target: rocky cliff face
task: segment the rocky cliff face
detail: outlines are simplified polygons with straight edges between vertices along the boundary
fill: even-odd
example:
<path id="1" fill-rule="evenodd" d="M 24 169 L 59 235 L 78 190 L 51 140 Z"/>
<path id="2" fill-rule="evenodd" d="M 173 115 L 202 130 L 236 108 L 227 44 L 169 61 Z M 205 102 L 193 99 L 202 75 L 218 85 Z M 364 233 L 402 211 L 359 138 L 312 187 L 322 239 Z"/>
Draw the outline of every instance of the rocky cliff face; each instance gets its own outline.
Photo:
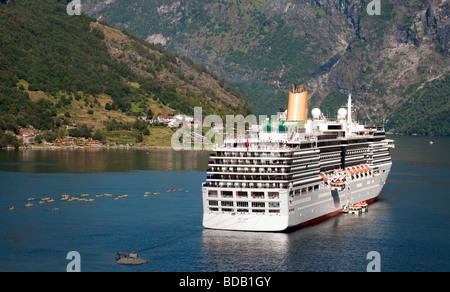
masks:
<path id="1" fill-rule="evenodd" d="M 318 106 L 325 100 L 350 93 L 354 96 L 359 118 L 377 122 L 391 114 L 405 102 L 410 94 L 449 71 L 450 10 L 448 1 L 400 0 L 380 0 L 380 15 L 369 15 L 366 9 L 371 0 L 222 0 L 212 1 L 202 0 L 134 1 L 116 0 L 114 2 L 91 13 L 96 16 L 140 35 L 144 38 L 165 44 L 169 48 L 200 61 L 239 87 L 251 104 L 256 113 L 271 113 L 286 104 L 286 94 L 292 83 L 305 83 L 311 94 L 311 104 Z M 86 8 L 98 6 L 105 1 L 94 0 Z"/>
<path id="2" fill-rule="evenodd" d="M 375 121 L 388 117 L 400 105 L 405 101 L 407 89 L 420 89 L 424 84 L 437 78 L 449 71 L 449 49 L 448 32 L 450 28 L 448 16 L 450 11 L 448 4 L 441 1 L 433 1 L 424 4 L 418 1 L 381 1 L 381 15 L 369 16 L 366 11 L 368 1 L 348 1 L 330 0 L 326 1 L 310 1 L 323 8 L 330 16 L 337 11 L 345 14 L 354 33 L 348 40 L 349 45 L 342 55 L 328 71 L 308 81 L 310 85 L 319 96 L 325 96 L 329 92 L 336 90 L 343 93 L 352 93 L 356 97 L 355 101 L 359 111 L 360 117 Z"/>
<path id="3" fill-rule="evenodd" d="M 436 44 L 439 51 L 443 54 L 450 55 L 450 3 L 447 1 L 442 1 L 434 0 L 429 2 L 425 10 L 426 25 L 428 28 L 431 37 Z"/>

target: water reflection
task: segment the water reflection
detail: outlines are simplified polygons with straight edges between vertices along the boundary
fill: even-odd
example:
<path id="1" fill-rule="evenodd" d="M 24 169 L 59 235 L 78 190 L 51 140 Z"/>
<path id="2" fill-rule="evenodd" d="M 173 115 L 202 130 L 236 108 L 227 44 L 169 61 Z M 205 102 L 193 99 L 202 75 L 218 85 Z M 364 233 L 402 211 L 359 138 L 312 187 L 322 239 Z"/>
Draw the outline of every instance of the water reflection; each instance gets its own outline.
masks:
<path id="1" fill-rule="evenodd" d="M 203 265 L 209 267 L 209 271 L 219 271 L 246 272 L 259 271 L 263 272 L 304 271 L 365 271 L 367 263 L 366 256 L 370 250 L 379 250 L 388 242 L 392 232 L 390 208 L 389 204 L 386 200 L 380 199 L 370 205 L 370 211 L 361 215 L 344 214 L 334 217 L 315 225 L 306 227 L 287 233 L 270 233 L 211 230 L 205 229 L 202 234 L 202 253 Z"/>
<path id="2" fill-rule="evenodd" d="M 0 171 L 29 172 L 50 172 L 111 172 L 139 170 L 193 170 L 206 171 L 209 157 L 209 153 L 204 151 L 183 151 L 161 150 L 136 150 L 84 148 L 86 149 L 29 150 L 19 151 L 0 151 Z"/>
<path id="3" fill-rule="evenodd" d="M 289 235 L 284 233 L 265 233 L 229 231 L 205 229 L 202 234 L 203 257 L 204 265 L 208 267 L 209 271 L 228 271 L 232 272 L 243 271 L 259 271 L 274 270 L 283 269 L 282 265 L 287 257 L 289 252 Z"/>

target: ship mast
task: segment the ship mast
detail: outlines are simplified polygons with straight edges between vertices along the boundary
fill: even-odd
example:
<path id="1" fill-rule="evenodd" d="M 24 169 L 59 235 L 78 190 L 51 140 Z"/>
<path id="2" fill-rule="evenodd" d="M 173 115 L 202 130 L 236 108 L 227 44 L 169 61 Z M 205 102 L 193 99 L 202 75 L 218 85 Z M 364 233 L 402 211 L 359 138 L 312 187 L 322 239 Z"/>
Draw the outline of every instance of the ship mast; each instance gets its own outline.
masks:
<path id="1" fill-rule="evenodd" d="M 347 123 L 348 125 L 351 124 L 352 121 L 351 116 L 352 113 L 351 108 L 352 99 L 351 101 L 351 95 L 350 93 L 348 98 L 347 113 Z"/>

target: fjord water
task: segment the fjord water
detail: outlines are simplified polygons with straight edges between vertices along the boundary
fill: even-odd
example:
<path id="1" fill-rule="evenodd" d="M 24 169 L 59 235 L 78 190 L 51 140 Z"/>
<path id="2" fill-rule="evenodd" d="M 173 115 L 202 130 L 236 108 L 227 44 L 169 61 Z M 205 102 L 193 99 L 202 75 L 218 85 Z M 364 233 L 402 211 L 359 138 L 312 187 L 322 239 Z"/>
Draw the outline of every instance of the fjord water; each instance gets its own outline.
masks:
<path id="1" fill-rule="evenodd" d="M 202 229 L 201 183 L 205 180 L 209 153 L 144 150 L 118 150 L 102 149 L 0 151 L 0 271 L 65 271 L 70 261 L 65 258 L 70 251 L 78 251 L 81 257 L 81 271 L 298 271 L 364 271 L 371 261 L 366 255 L 373 250 L 380 254 L 380 271 L 450 271 L 450 137 L 434 137 L 432 146 L 429 138 L 395 136 L 396 148 L 391 150 L 394 163 L 388 180 L 378 200 L 370 205 L 369 212 L 360 216 L 340 215 L 317 224 L 287 233 L 234 232 Z M 121 266 L 114 263 L 116 251 L 129 252 L 141 250 L 140 257 L 150 260 L 148 264 L 139 266 Z M 94 199 L 94 201 L 62 200 L 63 196 Z M 39 203 L 42 198 L 52 198 L 54 202 Z M 25 207 L 30 201 L 34 206 Z"/>

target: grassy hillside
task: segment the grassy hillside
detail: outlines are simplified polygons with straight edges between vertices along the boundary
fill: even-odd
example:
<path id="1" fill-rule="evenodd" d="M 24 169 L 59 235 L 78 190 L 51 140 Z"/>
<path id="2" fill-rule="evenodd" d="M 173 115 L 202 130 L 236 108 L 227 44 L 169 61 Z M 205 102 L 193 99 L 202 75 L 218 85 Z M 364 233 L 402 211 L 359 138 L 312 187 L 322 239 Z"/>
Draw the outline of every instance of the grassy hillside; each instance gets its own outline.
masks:
<path id="1" fill-rule="evenodd" d="M 49 0 L 36 1 L 30 0 L 17 0 L 0 3 L 0 115 L 0 131 L 5 138 L 5 132 L 18 134 L 24 128 L 31 126 L 45 137 L 69 134 L 65 125 L 86 125 L 92 134 L 96 132 L 105 134 L 104 137 L 115 136 L 107 131 L 107 125 L 112 121 L 125 124 L 135 137 L 139 135 L 138 127 L 133 127 L 137 116 L 155 116 L 159 114 L 177 113 L 192 114 L 194 106 L 202 106 L 204 114 L 247 114 L 252 111 L 240 94 L 202 66 L 185 57 L 181 57 L 157 46 L 149 44 L 131 34 L 113 29 L 85 15 L 77 16 L 69 16 L 66 12 L 67 1 Z"/>

